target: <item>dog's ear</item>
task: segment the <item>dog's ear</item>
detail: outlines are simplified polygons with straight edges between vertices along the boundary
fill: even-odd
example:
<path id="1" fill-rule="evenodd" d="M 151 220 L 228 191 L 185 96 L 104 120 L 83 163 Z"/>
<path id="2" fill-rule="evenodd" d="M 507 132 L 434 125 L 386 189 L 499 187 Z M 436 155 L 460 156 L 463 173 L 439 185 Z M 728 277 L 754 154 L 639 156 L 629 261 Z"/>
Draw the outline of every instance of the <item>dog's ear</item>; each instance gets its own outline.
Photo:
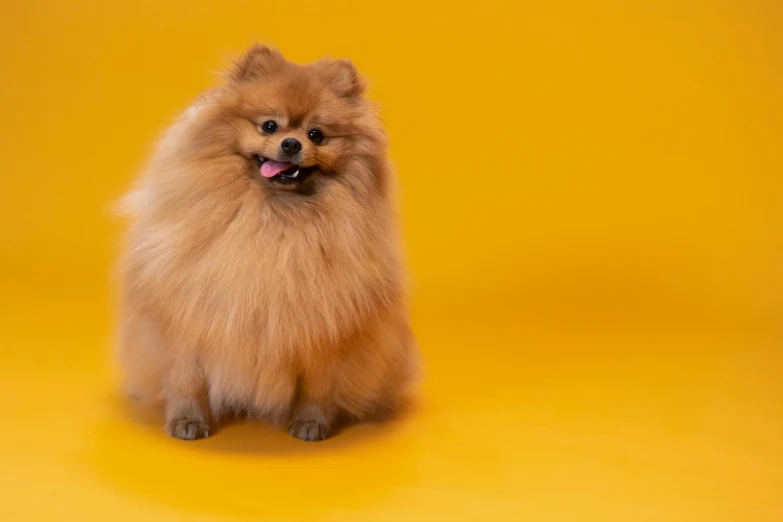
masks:
<path id="1" fill-rule="evenodd" d="M 360 75 L 352 62 L 348 60 L 333 60 L 325 63 L 325 75 L 332 88 L 339 96 L 349 98 L 354 98 L 362 96 L 366 90 L 366 83 Z"/>
<path id="2" fill-rule="evenodd" d="M 234 67 L 230 72 L 230 77 L 235 80 L 240 81 L 248 81 L 264 77 L 274 73 L 277 68 L 285 62 L 283 55 L 277 50 L 260 44 L 256 44 L 251 48 L 239 59 L 235 61 Z"/>

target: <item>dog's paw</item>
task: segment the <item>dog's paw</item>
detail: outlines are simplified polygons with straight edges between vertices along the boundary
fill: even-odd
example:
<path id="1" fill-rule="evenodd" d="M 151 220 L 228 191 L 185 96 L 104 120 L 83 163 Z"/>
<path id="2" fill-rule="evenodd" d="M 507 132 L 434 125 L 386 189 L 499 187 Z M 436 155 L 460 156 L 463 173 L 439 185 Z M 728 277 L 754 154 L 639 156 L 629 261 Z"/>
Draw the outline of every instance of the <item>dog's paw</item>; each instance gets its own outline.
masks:
<path id="1" fill-rule="evenodd" d="M 209 437 L 209 428 L 208 424 L 201 420 L 197 420 L 185 417 L 174 419 L 168 423 L 167 430 L 171 436 L 183 440 L 192 440 L 203 439 Z"/>
<path id="2" fill-rule="evenodd" d="M 325 424 L 310 420 L 302 420 L 300 421 L 292 421 L 289 425 L 288 430 L 291 435 L 296 438 L 306 442 L 319 441 L 325 440 L 329 434 L 329 427 Z"/>

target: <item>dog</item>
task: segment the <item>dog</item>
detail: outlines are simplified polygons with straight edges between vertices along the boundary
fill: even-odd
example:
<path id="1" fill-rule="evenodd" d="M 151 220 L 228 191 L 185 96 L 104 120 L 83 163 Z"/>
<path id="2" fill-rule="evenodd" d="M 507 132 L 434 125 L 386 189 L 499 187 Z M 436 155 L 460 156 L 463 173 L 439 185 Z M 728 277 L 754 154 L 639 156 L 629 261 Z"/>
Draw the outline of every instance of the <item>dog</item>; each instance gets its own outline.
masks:
<path id="1" fill-rule="evenodd" d="M 125 251 L 119 264 L 122 289 L 119 335 L 119 360 L 129 392 L 146 401 L 164 404 L 166 429 L 171 436 L 188 441 L 208 437 L 224 419 L 239 414 L 265 419 L 305 442 L 327 439 L 340 420 L 384 419 L 409 402 L 417 379 L 419 354 L 408 320 L 405 286 L 393 201 L 395 177 L 387 156 L 387 139 L 372 103 L 365 98 L 366 84 L 350 61 L 326 59 L 305 65 L 291 63 L 278 50 L 256 44 L 232 65 L 220 85 L 202 94 L 164 134 L 152 157 L 122 205 L 129 221 Z"/>

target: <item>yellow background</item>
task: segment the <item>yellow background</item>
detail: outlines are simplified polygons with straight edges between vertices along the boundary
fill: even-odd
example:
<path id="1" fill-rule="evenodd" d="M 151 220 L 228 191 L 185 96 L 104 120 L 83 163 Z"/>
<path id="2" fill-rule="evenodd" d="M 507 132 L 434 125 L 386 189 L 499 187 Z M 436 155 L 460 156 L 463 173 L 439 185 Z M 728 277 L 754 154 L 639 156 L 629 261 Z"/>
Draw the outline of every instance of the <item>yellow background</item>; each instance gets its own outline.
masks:
<path id="1" fill-rule="evenodd" d="M 783 289 L 783 8 L 778 0 L 712 1 L 460 1 L 86 1 L 4 0 L 0 22 L 0 502 L 0 520 L 306 520 L 349 521 L 448 520 L 780 522 L 783 518 L 783 361 L 780 320 Z M 292 60 L 307 61 L 326 55 L 352 58 L 369 79 L 388 126 L 403 188 L 401 209 L 407 253 L 414 278 L 413 322 L 428 364 L 419 410 L 391 425 L 356 427 L 325 443 L 307 445 L 253 423 L 230 426 L 208 441 L 185 443 L 166 438 L 156 418 L 130 410 L 116 396 L 110 354 L 113 318 L 109 270 L 122 225 L 111 217 L 110 203 L 125 190 L 161 129 L 240 51 L 256 39 L 278 45 Z"/>

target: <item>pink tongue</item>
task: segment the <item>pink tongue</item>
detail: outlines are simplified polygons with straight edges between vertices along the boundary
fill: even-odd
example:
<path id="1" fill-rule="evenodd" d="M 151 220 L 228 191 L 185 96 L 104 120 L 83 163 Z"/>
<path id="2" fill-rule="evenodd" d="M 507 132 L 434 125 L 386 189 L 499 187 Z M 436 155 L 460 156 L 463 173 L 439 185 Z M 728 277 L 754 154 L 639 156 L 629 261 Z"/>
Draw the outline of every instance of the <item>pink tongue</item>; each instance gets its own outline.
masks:
<path id="1" fill-rule="evenodd" d="M 261 175 L 268 178 L 272 177 L 288 169 L 294 165 L 290 163 L 282 163 L 270 160 L 267 160 L 261 165 L 260 172 Z"/>

